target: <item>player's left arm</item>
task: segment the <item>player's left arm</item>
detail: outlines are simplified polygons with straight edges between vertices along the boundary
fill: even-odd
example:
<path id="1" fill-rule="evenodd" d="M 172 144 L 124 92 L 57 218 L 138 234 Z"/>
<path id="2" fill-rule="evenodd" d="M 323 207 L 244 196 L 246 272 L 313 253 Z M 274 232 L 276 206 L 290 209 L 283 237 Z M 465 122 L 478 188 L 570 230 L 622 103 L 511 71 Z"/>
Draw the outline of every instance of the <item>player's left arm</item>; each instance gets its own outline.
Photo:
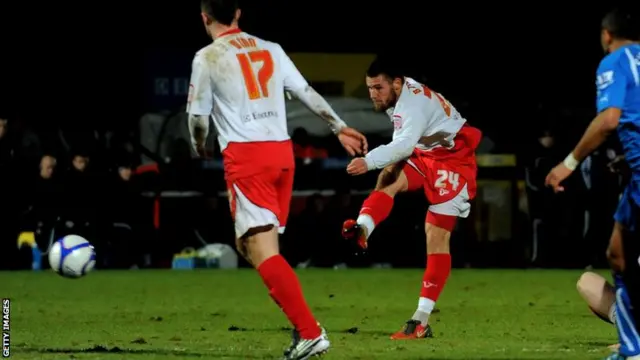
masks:
<path id="1" fill-rule="evenodd" d="M 384 168 L 399 161 L 403 160 L 409 157 L 425 131 L 428 123 L 428 115 L 418 111 L 406 112 L 401 111 L 393 115 L 394 119 L 402 122 L 401 128 L 397 130 L 396 135 L 392 142 L 386 145 L 382 145 L 369 152 L 364 158 L 368 171 Z"/>
<path id="2" fill-rule="evenodd" d="M 189 94 L 187 107 L 188 119 L 188 126 L 192 145 L 194 149 L 199 155 L 204 156 L 205 143 L 209 132 L 209 117 L 213 108 L 213 86 L 208 65 L 205 60 L 196 55 L 192 64 L 192 70 L 189 88 Z"/>

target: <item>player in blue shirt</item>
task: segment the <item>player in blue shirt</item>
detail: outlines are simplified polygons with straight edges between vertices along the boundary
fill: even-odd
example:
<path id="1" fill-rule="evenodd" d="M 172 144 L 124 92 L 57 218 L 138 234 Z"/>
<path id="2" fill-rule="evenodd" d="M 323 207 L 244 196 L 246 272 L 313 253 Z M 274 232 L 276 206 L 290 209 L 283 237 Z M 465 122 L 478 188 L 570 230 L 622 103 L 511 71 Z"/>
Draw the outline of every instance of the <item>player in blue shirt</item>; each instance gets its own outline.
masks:
<path id="1" fill-rule="evenodd" d="M 607 54 L 598 67 L 596 83 L 597 89 L 597 97 L 596 101 L 598 114 L 589 126 L 579 143 L 563 162 L 550 171 L 545 183 L 557 192 L 565 190 L 561 184 L 577 167 L 579 163 L 604 142 L 608 135 L 616 129 L 632 174 L 614 217 L 615 223 L 607 252 L 615 280 L 617 320 L 616 325 L 620 341 L 620 350 L 607 359 L 612 360 L 633 360 L 640 359 L 640 336 L 636 324 L 640 322 L 640 43 L 640 19 L 628 12 L 616 10 L 606 15 L 602 23 L 601 41 L 604 49 Z"/>

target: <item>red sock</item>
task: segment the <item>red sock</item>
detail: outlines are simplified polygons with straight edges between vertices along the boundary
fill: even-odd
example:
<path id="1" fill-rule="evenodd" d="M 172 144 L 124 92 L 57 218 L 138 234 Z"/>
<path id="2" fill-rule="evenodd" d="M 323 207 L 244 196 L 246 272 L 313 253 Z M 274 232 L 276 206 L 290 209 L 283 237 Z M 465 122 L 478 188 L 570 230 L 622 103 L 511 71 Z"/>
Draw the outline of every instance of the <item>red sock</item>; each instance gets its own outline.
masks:
<path id="1" fill-rule="evenodd" d="M 300 284 L 294 271 L 281 255 L 276 255 L 264 261 L 257 269 L 269 291 L 271 296 L 282 309 L 290 321 L 299 332 L 301 337 L 305 339 L 313 339 L 321 335 L 321 331 L 304 298 Z"/>
<path id="2" fill-rule="evenodd" d="M 421 290 L 420 297 L 426 298 L 436 302 L 438 299 L 446 283 L 451 271 L 451 254 L 431 254 L 427 256 L 427 267 L 424 274 L 423 281 L 423 285 Z"/>
<path id="3" fill-rule="evenodd" d="M 369 196 L 364 202 L 362 206 L 360 211 L 360 215 L 367 215 L 371 217 L 374 222 L 374 225 L 378 225 L 378 224 L 386 219 L 390 213 L 393 207 L 394 199 L 387 194 L 381 191 L 373 191 Z"/>

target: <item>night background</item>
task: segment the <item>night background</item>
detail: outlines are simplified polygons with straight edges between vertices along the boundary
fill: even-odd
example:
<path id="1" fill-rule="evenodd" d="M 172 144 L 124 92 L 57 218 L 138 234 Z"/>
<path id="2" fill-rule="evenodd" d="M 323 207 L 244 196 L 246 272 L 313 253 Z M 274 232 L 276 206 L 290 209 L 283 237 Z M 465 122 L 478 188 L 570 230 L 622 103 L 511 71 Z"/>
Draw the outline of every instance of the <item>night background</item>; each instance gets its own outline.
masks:
<path id="1" fill-rule="evenodd" d="M 590 250 L 565 248 L 578 254 L 573 260 L 554 260 L 545 265 L 567 267 L 602 264 L 613 209 L 624 179 L 608 171 L 607 164 L 620 153 L 615 136 L 583 165 L 582 172 L 571 177 L 568 194 L 554 196 L 543 184 L 545 174 L 571 150 L 595 114 L 595 71 L 604 54 L 600 44 L 600 21 L 611 7 L 599 4 L 580 8 L 527 3 L 514 6 L 404 2 L 362 4 L 326 1 L 312 7 L 306 2 L 264 1 L 243 1 L 240 27 L 247 32 L 281 44 L 313 86 L 340 111 L 339 101 L 352 102 L 365 122 L 352 123 L 366 133 L 372 145 L 388 143 L 390 132 L 379 131 L 387 122 L 370 113 L 363 74 L 377 52 L 401 57 L 408 74 L 444 95 L 472 125 L 482 130 L 485 138 L 479 149 L 480 179 L 507 181 L 511 184 L 492 197 L 500 209 L 484 211 L 481 205 L 462 238 L 475 244 L 485 238 L 507 239 L 496 254 L 516 252 L 531 255 L 529 239 L 562 237 L 565 244 L 580 243 L 586 236 L 594 244 Z M 157 178 L 139 177 L 135 191 L 193 190 L 205 194 L 224 194 L 219 150 L 213 134 L 208 143 L 211 159 L 189 159 L 183 115 L 193 54 L 210 42 L 201 23 L 199 2 L 87 3 L 80 7 L 55 3 L 19 4 L 5 13 L 15 15 L 14 22 L 3 23 L 7 41 L 3 44 L 0 118 L 8 119 L 9 135 L 3 138 L 8 188 L 18 187 L 23 198 L 39 198 L 38 192 L 28 188 L 44 155 L 52 155 L 57 161 L 59 182 L 52 192 L 76 212 L 89 207 L 94 217 L 103 218 L 97 211 L 112 212 L 107 193 L 120 191 L 112 181 L 117 170 L 124 167 L 136 173 L 147 164 L 161 168 Z M 343 166 L 348 160 L 333 137 L 316 131 L 319 121 L 289 118 L 293 139 L 301 148 L 296 189 L 308 191 L 295 201 L 315 202 L 307 196 L 315 191 L 365 196 L 375 181 L 375 173 L 353 179 L 345 175 Z M 84 184 L 90 194 L 63 195 L 58 186 L 71 192 L 66 169 L 77 155 L 90 159 L 91 184 Z M 30 202 L 13 196 L 7 203 L 8 218 L 22 218 L 14 208 L 32 209 Z M 393 246 L 404 265 L 421 263 L 420 257 L 408 262 L 401 247 Z M 184 246 L 165 236 L 168 245 L 164 257 Z M 535 230 L 537 216 L 547 216 L 548 231 Z M 8 240 L 24 230 L 25 225 L 4 228 Z M 499 255 L 493 255 L 484 265 L 506 265 Z M 72 205 L 75 196 L 82 199 L 98 199 Z M 155 212 L 153 219 L 156 231 L 162 222 Z M 526 266 L 527 261 L 506 261 L 511 265 Z M 215 206 L 227 206 L 223 196 Z M 488 218 L 500 218 L 504 223 L 494 223 Z M 349 218 L 349 209 L 338 212 Z M 414 218 L 421 223 L 421 213 Z"/>
<path id="2" fill-rule="evenodd" d="M 604 54 L 600 44 L 601 18 L 617 4 L 631 6 L 632 2 L 574 4 L 559 2 L 482 3 L 406 1 L 375 2 L 323 1 L 255 1 L 242 1 L 241 30 L 281 45 L 303 74 L 347 122 L 367 135 L 371 147 L 390 142 L 392 124 L 372 111 L 364 82 L 365 70 L 376 53 L 394 54 L 406 66 L 407 74 L 445 96 L 485 136 L 477 152 L 479 191 L 468 219 L 460 220 L 452 236 L 453 278 L 438 307 L 435 345 L 388 346 L 387 333 L 409 308 L 413 310 L 418 281 L 425 264 L 424 216 L 428 205 L 421 195 L 399 194 L 389 219 L 372 234 L 369 252 L 361 255 L 339 235 L 343 220 L 355 217 L 376 182 L 377 171 L 355 179 L 344 172 L 350 159 L 321 122 L 308 114 L 288 117 L 296 158 L 295 191 L 287 231 L 281 238 L 281 250 L 287 261 L 297 270 L 314 309 L 336 333 L 335 359 L 422 359 L 426 355 L 444 359 L 598 359 L 615 339 L 612 326 L 595 321 L 575 291 L 576 281 L 585 269 L 609 276 L 605 252 L 613 223 L 612 216 L 627 179 L 607 167 L 621 152 L 615 135 L 583 163 L 567 181 L 567 192 L 557 195 L 543 185 L 546 174 L 569 153 L 595 115 L 595 72 Z M 194 53 L 210 43 L 201 20 L 199 1 L 19 2 L 0 4 L 0 200 L 0 269 L 16 271 L 0 272 L 0 295 L 15 298 L 15 322 L 24 320 L 23 330 L 14 331 L 14 354 L 25 359 L 65 358 L 69 355 L 121 350 L 127 359 L 208 357 L 242 359 L 263 358 L 265 352 L 279 353 L 289 334 L 282 317 L 267 303 L 259 279 L 233 250 L 234 238 L 218 143 L 213 133 L 208 140 L 206 159 L 196 159 L 189 146 L 184 109 Z M 91 242 L 97 253 L 96 271 L 76 283 L 53 276 L 46 258 L 52 243 L 68 234 L 79 234 Z M 214 244 L 224 247 L 223 255 L 195 256 L 193 252 Z M 181 269 L 240 267 L 237 272 Z M 288 113 L 301 107 L 296 100 L 287 101 Z M 243 300 L 251 303 L 252 312 L 243 312 Z M 349 342 L 358 335 L 356 348 Z"/>
<path id="3" fill-rule="evenodd" d="M 447 95 L 455 105 L 465 100 L 471 107 L 465 117 L 488 133 L 498 133 L 509 143 L 515 137 L 511 131 L 516 124 L 544 122 L 539 113 L 540 104 L 552 118 L 564 108 L 573 108 L 584 112 L 580 126 L 589 121 L 593 111 L 595 69 L 603 54 L 599 44 L 600 20 L 610 5 L 597 4 L 580 7 L 545 6 L 541 3 L 523 3 L 519 5 L 479 4 L 461 5 L 430 2 L 423 7 L 419 2 L 401 1 L 345 6 L 345 2 L 323 1 L 320 6 L 309 7 L 305 2 L 268 1 L 244 1 L 241 29 L 257 36 L 280 43 L 287 52 L 373 53 L 383 51 L 396 53 L 405 59 L 416 75 L 424 76 L 430 86 Z M 37 118 L 45 115 L 25 114 L 24 107 L 33 105 L 33 92 L 51 118 L 85 118 L 77 112 L 90 110 L 98 117 L 116 108 L 135 117 L 144 112 L 152 75 L 160 76 L 164 68 L 188 77 L 192 55 L 209 42 L 199 17 L 199 2 L 136 4 L 126 2 L 86 3 L 80 8 L 50 3 L 37 12 L 50 15 L 29 15 L 19 24 L 7 23 L 9 48 L 2 58 L 11 65 L 3 67 L 8 80 L 1 83 L 10 100 L 2 105 L 21 118 Z M 134 123 L 136 120 L 112 119 L 108 123 Z M 79 110 L 69 115 L 71 104 Z M 149 68 L 155 68 L 159 74 L 149 74 Z M 152 59 L 157 52 L 165 56 Z"/>

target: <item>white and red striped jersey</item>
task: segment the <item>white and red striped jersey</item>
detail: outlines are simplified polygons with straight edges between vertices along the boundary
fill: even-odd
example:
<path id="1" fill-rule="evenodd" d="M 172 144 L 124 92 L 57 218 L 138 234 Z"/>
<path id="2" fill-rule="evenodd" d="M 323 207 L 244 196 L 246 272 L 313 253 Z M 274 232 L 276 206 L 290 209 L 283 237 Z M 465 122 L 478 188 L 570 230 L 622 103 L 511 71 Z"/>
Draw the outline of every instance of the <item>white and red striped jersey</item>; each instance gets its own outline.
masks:
<path id="1" fill-rule="evenodd" d="M 405 82 L 395 107 L 387 110 L 394 127 L 394 131 L 391 143 L 377 147 L 368 153 L 365 157 L 369 170 L 380 169 L 409 157 L 415 149 L 428 152 L 438 148 L 454 148 L 454 137 L 467 121 L 443 96 L 411 78 L 405 78 Z"/>
<path id="2" fill-rule="evenodd" d="M 221 35 L 211 44 L 198 51 L 193 60 L 187 111 L 191 115 L 211 115 L 218 134 L 218 141 L 224 158 L 225 170 L 228 177 L 248 176 L 270 167 L 293 167 L 293 158 L 289 135 L 287 131 L 285 101 L 285 90 L 298 94 L 308 87 L 308 83 L 297 69 L 291 60 L 279 45 L 235 29 Z"/>

